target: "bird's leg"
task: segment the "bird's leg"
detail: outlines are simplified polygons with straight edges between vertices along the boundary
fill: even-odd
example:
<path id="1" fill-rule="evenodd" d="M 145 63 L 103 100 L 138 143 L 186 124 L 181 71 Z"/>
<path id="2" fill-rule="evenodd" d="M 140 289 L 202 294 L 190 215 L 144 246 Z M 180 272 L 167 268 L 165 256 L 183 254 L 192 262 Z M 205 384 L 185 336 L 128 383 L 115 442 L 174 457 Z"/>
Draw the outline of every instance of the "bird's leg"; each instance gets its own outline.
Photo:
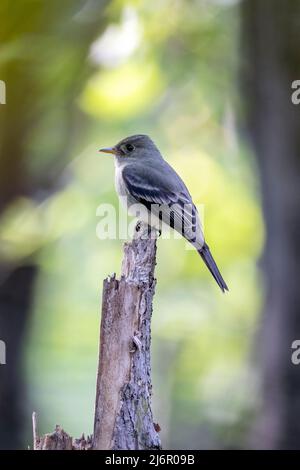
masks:
<path id="1" fill-rule="evenodd" d="M 155 237 L 153 238 L 159 238 L 161 236 L 162 230 L 160 225 L 160 227 L 152 226 L 148 225 L 147 230 L 148 235 L 149 237 L 154 229 L 155 233 Z"/>
<path id="2" fill-rule="evenodd" d="M 142 221 L 137 221 L 137 223 L 135 227 L 135 232 L 137 233 L 143 230 L 143 233 L 147 234 L 148 238 L 150 236 L 153 230 L 158 231 L 160 234 L 160 230 L 159 229 L 148 224 Z"/>
<path id="3" fill-rule="evenodd" d="M 137 221 L 137 223 L 135 227 L 135 231 L 134 238 L 157 238 L 162 235 L 160 234 L 162 233 L 161 226 L 158 227 L 149 225 L 145 222 L 141 221 Z"/>
<path id="4" fill-rule="evenodd" d="M 159 219 L 159 224 L 157 228 L 158 233 L 158 237 L 160 237 L 162 233 L 162 223 L 163 223 L 161 219 Z"/>

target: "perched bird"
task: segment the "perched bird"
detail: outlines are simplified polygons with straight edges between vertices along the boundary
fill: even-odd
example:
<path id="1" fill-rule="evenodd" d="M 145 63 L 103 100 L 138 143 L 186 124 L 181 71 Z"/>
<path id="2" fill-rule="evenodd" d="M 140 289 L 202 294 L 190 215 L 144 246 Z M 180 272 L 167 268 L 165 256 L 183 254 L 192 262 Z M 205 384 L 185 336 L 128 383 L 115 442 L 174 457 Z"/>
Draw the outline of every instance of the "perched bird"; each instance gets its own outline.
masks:
<path id="1" fill-rule="evenodd" d="M 150 225 L 156 225 L 153 221 L 161 221 L 170 226 L 180 233 L 195 247 L 222 291 L 229 290 L 204 239 L 202 227 L 198 213 L 187 188 L 181 178 L 175 171 L 163 158 L 160 152 L 152 140 L 146 135 L 135 135 L 125 138 L 113 147 L 99 149 L 102 152 L 114 154 L 115 158 L 115 182 L 117 193 L 124 201 L 125 197 L 127 206 L 130 214 L 130 208 L 137 204 L 141 204 L 145 208 L 148 216 L 146 222 Z"/>

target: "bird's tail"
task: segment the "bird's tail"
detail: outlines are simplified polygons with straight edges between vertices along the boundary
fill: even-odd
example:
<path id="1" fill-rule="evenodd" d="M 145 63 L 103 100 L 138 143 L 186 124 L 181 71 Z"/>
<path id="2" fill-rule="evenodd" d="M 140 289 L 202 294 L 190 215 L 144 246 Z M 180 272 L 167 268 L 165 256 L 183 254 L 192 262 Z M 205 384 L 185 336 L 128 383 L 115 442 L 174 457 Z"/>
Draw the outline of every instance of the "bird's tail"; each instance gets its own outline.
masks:
<path id="1" fill-rule="evenodd" d="M 228 291 L 228 288 L 216 264 L 207 244 L 205 242 L 203 246 L 199 251 L 198 249 L 198 251 L 201 257 L 208 268 L 212 275 L 223 292 Z"/>

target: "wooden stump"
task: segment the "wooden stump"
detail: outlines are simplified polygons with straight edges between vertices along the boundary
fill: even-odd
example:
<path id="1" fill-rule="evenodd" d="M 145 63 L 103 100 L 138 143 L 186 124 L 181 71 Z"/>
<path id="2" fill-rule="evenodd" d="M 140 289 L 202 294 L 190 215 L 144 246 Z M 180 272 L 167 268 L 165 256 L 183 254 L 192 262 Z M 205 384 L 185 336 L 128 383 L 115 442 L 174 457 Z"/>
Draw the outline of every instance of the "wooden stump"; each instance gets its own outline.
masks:
<path id="1" fill-rule="evenodd" d="M 159 425 L 154 423 L 151 408 L 151 398 L 152 392 L 150 354 L 152 305 L 155 288 L 154 270 L 156 262 L 156 244 L 157 232 L 142 223 L 137 223 L 133 240 L 124 245 L 124 256 L 120 281 L 114 275 L 104 280 L 102 303 L 102 313 L 100 331 L 100 341 L 93 438 L 73 439 L 58 426 L 55 431 L 40 438 L 37 434 L 35 414 L 33 418 L 34 449 L 40 450 L 55 449 L 76 450 L 91 449 L 119 449 L 126 450 L 149 449 L 161 449 L 161 443 L 158 433 Z"/>

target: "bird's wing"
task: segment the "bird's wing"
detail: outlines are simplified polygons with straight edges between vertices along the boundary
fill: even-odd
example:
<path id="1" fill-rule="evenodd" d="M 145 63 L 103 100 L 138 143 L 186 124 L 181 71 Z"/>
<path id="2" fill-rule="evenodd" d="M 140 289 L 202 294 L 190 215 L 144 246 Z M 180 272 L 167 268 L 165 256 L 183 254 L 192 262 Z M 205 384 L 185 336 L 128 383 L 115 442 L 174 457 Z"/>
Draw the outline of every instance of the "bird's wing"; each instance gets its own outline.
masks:
<path id="1" fill-rule="evenodd" d="M 137 202 L 142 204 L 157 217 L 180 233 L 189 241 L 203 243 L 203 234 L 197 210 L 193 203 L 190 195 L 183 182 L 174 170 L 171 178 L 165 176 L 164 169 L 150 168 L 140 165 L 127 165 L 123 170 L 122 174 L 124 182 L 129 192 Z M 168 165 L 167 172 L 172 171 Z"/>

